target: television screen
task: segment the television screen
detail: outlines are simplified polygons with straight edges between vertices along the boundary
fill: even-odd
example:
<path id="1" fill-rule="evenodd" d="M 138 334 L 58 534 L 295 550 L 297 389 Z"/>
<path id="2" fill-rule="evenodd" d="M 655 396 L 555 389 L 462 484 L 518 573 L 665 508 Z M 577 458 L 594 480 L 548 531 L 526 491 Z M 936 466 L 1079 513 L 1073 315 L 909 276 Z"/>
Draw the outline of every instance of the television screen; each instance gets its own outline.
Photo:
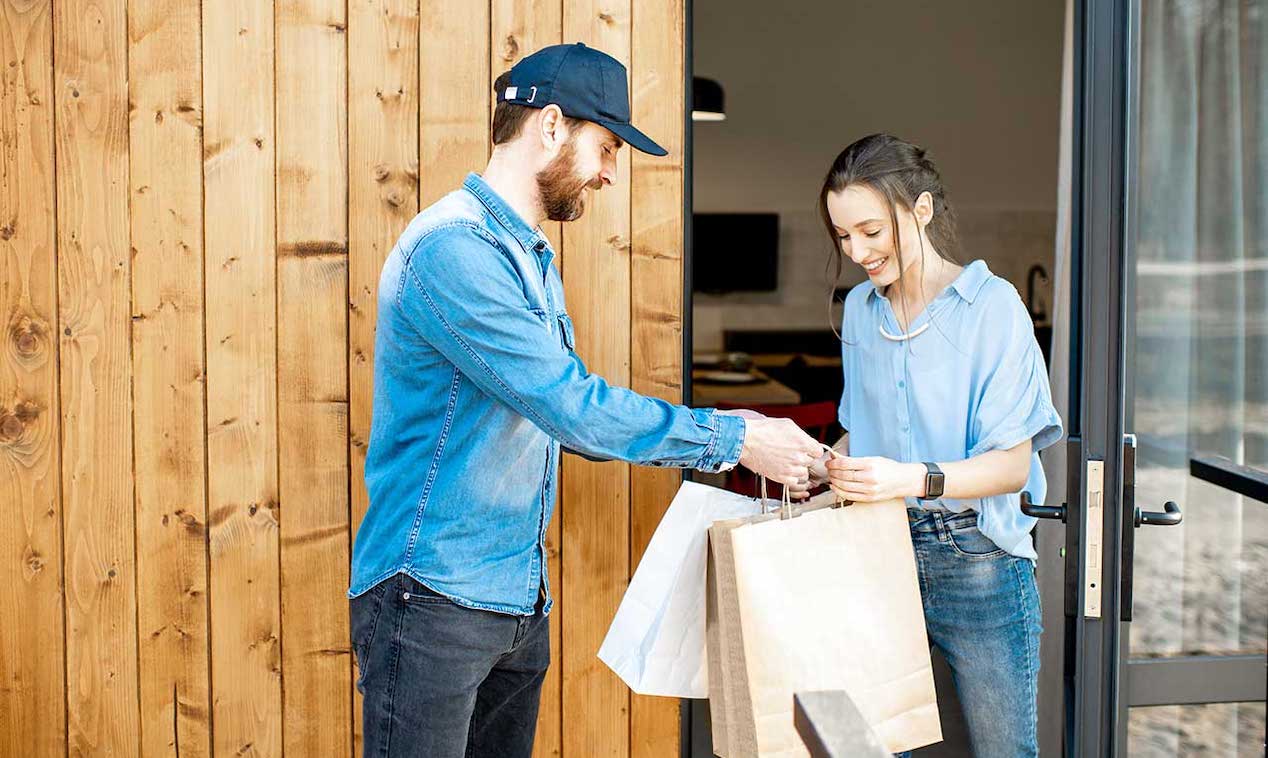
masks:
<path id="1" fill-rule="evenodd" d="M 693 255 L 692 271 L 694 291 L 705 293 L 752 292 L 768 292 L 777 290 L 778 239 L 779 233 L 778 215 L 773 213 L 693 213 Z"/>

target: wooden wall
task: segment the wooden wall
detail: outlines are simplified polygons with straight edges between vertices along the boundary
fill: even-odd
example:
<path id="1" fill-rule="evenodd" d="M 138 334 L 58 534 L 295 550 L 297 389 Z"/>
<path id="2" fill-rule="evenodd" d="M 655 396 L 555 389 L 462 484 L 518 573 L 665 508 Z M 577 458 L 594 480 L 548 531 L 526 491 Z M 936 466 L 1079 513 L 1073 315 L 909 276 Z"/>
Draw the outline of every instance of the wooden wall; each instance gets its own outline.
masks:
<path id="1" fill-rule="evenodd" d="M 684 0 L 0 0 L 0 518 L 0 756 L 337 756 L 361 753 L 345 593 L 351 540 L 368 503 L 361 480 L 370 420 L 376 282 L 383 259 L 411 216 L 484 165 L 494 76 L 547 43 L 583 41 L 613 54 L 630 68 L 635 121 L 672 151 L 664 160 L 622 151 L 619 186 L 603 191 L 582 221 L 547 229 L 558 250 L 581 353 L 594 371 L 646 393 L 677 400 L 681 393 Z M 677 472 L 565 460 L 561 501 L 547 544 L 557 603 L 537 754 L 575 756 L 674 756 L 678 745 L 677 702 L 633 696 L 594 656 L 627 581 L 678 481 Z"/>

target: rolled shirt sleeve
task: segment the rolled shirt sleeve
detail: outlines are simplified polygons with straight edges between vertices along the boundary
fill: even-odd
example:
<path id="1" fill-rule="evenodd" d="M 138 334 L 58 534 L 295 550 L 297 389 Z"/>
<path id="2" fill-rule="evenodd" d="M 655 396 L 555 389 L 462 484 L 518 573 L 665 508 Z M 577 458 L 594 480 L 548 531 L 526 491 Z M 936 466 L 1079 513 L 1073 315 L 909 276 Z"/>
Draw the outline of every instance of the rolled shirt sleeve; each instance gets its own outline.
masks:
<path id="1" fill-rule="evenodd" d="M 986 370 L 972 423 L 974 443 L 969 451 L 970 458 L 995 449 L 1010 449 L 1029 440 L 1035 453 L 1057 442 L 1062 437 L 1062 422 L 1052 402 L 1046 367 L 1034 336 L 1032 323 L 1023 305 L 1008 286 L 985 290 L 988 323 L 996 324 L 998 331 L 982 344 L 981 364 Z"/>

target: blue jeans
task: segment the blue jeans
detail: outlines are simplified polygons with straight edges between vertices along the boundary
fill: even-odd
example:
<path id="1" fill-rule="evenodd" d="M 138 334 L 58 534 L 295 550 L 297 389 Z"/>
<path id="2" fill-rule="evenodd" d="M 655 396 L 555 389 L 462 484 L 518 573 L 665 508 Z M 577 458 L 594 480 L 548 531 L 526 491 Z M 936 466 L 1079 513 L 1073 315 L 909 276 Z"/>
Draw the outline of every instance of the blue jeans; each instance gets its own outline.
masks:
<path id="1" fill-rule="evenodd" d="M 977 513 L 908 509 L 929 641 L 942 652 L 950 667 L 967 724 L 974 755 L 983 758 L 1018 758 L 1037 755 L 1037 691 L 1041 614 L 1033 565 L 1029 560 L 1007 554 L 977 529 Z"/>
<path id="2" fill-rule="evenodd" d="M 533 616 L 515 616 L 461 607 L 402 573 L 386 579 L 351 601 L 351 632 L 359 673 L 357 687 L 363 695 L 364 755 L 388 758 L 529 758 L 532 753 L 542 682 L 550 661 L 548 622 L 541 593 Z"/>

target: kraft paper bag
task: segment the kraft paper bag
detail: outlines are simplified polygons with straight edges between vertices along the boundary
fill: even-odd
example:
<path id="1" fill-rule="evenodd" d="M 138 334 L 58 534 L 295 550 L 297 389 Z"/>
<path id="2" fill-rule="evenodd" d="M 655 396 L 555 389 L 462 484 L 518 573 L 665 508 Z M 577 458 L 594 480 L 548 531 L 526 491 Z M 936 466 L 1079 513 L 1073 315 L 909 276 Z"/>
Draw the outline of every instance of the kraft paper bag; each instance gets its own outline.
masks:
<path id="1" fill-rule="evenodd" d="M 843 689 L 853 700 L 887 750 L 897 753 L 938 742 L 941 736 L 929 649 L 905 504 L 900 500 L 835 508 L 830 494 L 786 510 L 787 519 L 775 513 L 716 522 L 709 530 L 708 605 L 709 686 L 715 751 L 726 758 L 809 756 L 793 724 L 793 692 Z"/>

